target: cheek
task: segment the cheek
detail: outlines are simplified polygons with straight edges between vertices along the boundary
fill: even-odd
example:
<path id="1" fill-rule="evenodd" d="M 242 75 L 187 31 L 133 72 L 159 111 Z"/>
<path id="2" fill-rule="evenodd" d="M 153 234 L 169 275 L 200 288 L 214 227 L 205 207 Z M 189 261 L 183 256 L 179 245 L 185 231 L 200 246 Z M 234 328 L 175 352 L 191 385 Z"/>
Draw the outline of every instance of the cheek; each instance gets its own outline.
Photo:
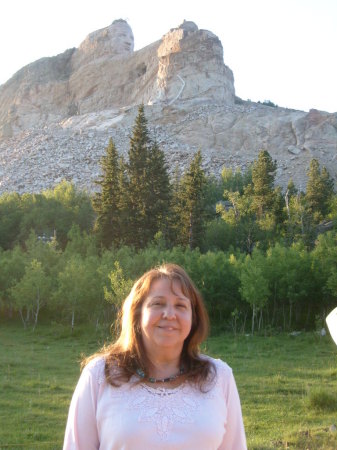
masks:
<path id="1" fill-rule="evenodd" d="M 148 309 L 144 309 L 142 312 L 140 323 L 141 323 L 141 328 L 143 329 L 149 326 L 150 326 L 157 320 L 160 315 L 156 314 L 155 312 Z"/>
<path id="2" fill-rule="evenodd" d="M 141 314 L 140 323 L 141 329 L 145 329 L 143 328 L 146 327 L 148 323 L 148 315 L 146 311 L 144 309 Z"/>
<path id="3" fill-rule="evenodd" d="M 192 318 L 192 311 L 191 311 L 187 313 L 186 314 L 184 317 L 184 323 L 186 328 L 190 328 L 188 329 L 191 330 L 193 321 Z"/>
<path id="4" fill-rule="evenodd" d="M 190 330 L 191 332 L 192 328 L 194 328 L 194 315 L 192 309 L 190 312 L 189 321 L 190 326 Z"/>

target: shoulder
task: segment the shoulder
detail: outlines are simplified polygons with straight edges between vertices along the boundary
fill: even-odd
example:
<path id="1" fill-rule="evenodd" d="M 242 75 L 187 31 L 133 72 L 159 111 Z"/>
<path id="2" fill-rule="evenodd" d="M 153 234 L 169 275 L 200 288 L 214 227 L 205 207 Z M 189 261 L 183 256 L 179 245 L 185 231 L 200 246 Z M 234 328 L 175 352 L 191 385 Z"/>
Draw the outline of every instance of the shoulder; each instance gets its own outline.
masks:
<path id="1" fill-rule="evenodd" d="M 204 359 L 208 360 L 213 369 L 213 374 L 216 376 L 212 379 L 215 382 L 214 387 L 218 386 L 222 391 L 225 395 L 226 399 L 233 386 L 234 378 L 232 370 L 230 366 L 225 362 L 220 359 L 216 359 L 211 357 L 207 355 L 201 355 Z"/>
<path id="2" fill-rule="evenodd" d="M 87 365 L 84 368 L 82 372 L 82 376 L 89 377 L 93 379 L 97 384 L 101 384 L 104 382 L 105 378 L 105 358 L 102 356 L 98 356 L 89 361 Z"/>
<path id="3" fill-rule="evenodd" d="M 221 377 L 230 378 L 232 375 L 232 370 L 230 366 L 225 362 L 220 359 L 216 358 L 213 358 L 207 355 L 201 354 L 201 358 L 206 360 L 210 362 L 210 363 L 214 368 L 216 372 L 217 376 Z"/>

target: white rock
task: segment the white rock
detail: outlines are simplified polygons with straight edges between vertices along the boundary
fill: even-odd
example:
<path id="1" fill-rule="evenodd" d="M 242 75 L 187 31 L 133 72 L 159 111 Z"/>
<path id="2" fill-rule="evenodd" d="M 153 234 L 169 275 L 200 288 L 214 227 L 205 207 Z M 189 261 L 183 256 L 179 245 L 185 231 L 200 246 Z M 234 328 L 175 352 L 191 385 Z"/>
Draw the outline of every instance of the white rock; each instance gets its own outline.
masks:
<path id="1" fill-rule="evenodd" d="M 301 153 L 301 149 L 300 149 L 297 147 L 290 145 L 292 146 L 288 146 L 288 151 L 293 154 L 295 155 L 299 155 Z"/>

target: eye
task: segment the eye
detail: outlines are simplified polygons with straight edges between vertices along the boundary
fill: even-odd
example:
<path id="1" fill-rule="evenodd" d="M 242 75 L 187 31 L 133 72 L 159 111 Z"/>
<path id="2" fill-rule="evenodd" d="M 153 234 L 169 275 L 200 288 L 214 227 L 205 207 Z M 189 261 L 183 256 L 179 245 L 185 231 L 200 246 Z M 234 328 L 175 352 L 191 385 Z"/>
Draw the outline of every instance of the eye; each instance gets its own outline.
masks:
<path id="1" fill-rule="evenodd" d="M 151 303 L 150 306 L 161 306 L 162 304 L 162 302 L 160 301 L 155 301 Z"/>
<path id="2" fill-rule="evenodd" d="M 180 303 L 176 305 L 178 306 L 177 307 L 181 309 L 186 309 L 187 308 L 186 304 Z"/>

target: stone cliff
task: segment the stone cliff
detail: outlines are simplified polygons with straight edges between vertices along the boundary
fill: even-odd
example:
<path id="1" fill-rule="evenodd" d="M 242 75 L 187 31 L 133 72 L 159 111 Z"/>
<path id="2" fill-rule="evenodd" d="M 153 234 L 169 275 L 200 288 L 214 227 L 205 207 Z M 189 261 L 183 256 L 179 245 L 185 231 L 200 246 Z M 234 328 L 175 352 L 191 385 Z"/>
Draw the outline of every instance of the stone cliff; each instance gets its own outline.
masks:
<path id="1" fill-rule="evenodd" d="M 218 38 L 208 31 L 200 30 L 191 22 L 185 22 L 178 28 L 172 30 L 159 41 L 134 53 L 134 39 L 131 27 L 123 20 L 116 20 L 108 27 L 91 33 L 77 49 L 68 50 L 62 54 L 51 58 L 44 58 L 25 67 L 0 88 L 0 115 L 1 137 L 11 137 L 21 131 L 36 126 L 46 125 L 72 116 L 112 109 L 159 102 L 169 103 L 178 98 L 182 100 L 193 98 L 207 99 L 212 102 L 234 104 L 234 88 L 232 71 L 223 64 L 222 46 Z"/>
<path id="2" fill-rule="evenodd" d="M 223 50 L 220 40 L 210 31 L 201 30 L 192 22 L 186 22 L 164 35 L 162 39 L 136 52 L 132 30 L 124 20 L 116 20 L 108 27 L 91 33 L 77 49 L 70 49 L 54 57 L 41 59 L 23 68 L 0 88 L 0 191 L 36 192 L 53 186 L 63 178 L 91 191 L 99 172 L 99 161 L 111 136 L 120 152 L 126 155 L 138 104 L 144 103 L 150 130 L 165 151 L 170 168 L 185 167 L 196 150 L 202 150 L 205 169 L 210 173 L 219 174 L 224 165 L 245 169 L 263 147 L 278 161 L 277 183 L 285 186 L 291 176 L 299 187 L 305 188 L 305 171 L 314 156 L 329 169 L 331 175 L 336 179 L 337 167 L 337 115 L 313 110 L 308 113 L 242 101 L 236 98 L 232 71 L 223 63 Z"/>

